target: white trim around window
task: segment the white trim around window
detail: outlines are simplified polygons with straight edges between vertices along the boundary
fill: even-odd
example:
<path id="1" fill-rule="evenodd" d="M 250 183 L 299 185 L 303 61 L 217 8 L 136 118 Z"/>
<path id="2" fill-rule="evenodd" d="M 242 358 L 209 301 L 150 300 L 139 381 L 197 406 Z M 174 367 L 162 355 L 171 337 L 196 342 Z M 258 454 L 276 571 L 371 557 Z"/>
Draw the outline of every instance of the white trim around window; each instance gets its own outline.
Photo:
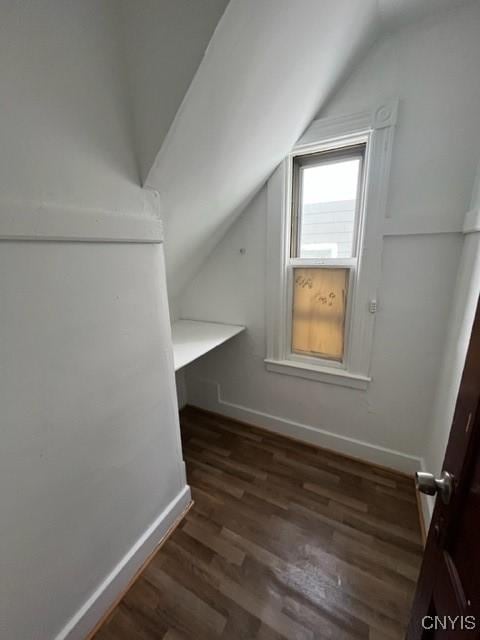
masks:
<path id="1" fill-rule="evenodd" d="M 390 100 L 371 110 L 347 116 L 320 119 L 313 122 L 289 155 L 279 166 L 270 179 L 267 186 L 268 209 L 267 260 L 267 347 L 266 368 L 270 371 L 365 390 L 371 380 L 370 368 L 377 295 L 381 272 L 381 258 L 393 138 L 398 108 L 398 100 Z M 366 154 L 362 236 L 356 263 L 355 284 L 349 310 L 349 319 L 346 337 L 347 354 L 343 363 L 330 363 L 312 358 L 299 358 L 291 354 L 290 343 L 291 293 L 289 289 L 290 244 L 292 183 L 292 160 L 295 156 L 324 147 L 330 149 L 354 143 L 363 140 L 367 146 Z"/>

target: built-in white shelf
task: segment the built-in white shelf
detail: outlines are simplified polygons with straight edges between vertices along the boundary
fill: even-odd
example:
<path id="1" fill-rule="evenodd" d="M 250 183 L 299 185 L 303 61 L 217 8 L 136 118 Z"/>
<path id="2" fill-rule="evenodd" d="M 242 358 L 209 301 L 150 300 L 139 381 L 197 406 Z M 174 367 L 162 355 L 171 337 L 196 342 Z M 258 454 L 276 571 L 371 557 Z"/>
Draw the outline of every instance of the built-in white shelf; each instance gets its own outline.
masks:
<path id="1" fill-rule="evenodd" d="M 244 326 L 224 324 L 210 322 L 187 320 L 179 320 L 172 324 L 172 337 L 173 343 L 175 371 L 177 371 L 186 365 L 245 330 Z"/>

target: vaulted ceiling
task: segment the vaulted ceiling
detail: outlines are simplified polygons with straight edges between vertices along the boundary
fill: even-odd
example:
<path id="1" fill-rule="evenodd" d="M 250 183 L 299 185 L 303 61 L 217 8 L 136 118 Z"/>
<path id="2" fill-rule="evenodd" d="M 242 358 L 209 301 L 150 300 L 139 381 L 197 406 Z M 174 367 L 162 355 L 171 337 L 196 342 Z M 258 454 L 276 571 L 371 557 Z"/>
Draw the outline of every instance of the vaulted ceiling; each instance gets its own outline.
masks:
<path id="1" fill-rule="evenodd" d="M 284 0 L 231 0 L 217 25 L 204 56 L 195 72 L 201 55 L 227 0 L 205 0 L 205 11 L 198 12 L 197 29 L 188 28 L 185 21 L 189 15 L 186 0 L 181 0 L 174 15 L 185 37 L 171 40 L 170 47 L 144 49 L 142 54 L 130 51 L 131 77 L 143 72 L 142 86 L 136 88 L 137 147 L 141 137 L 140 162 L 143 175 L 152 159 L 155 144 L 163 141 L 145 182 L 146 186 L 160 191 L 166 239 L 165 245 L 169 294 L 177 296 L 234 220 L 357 61 L 380 33 L 395 28 L 440 8 L 460 4 L 463 0 Z M 163 55 L 171 55 L 171 68 L 177 68 L 182 80 L 175 89 L 167 77 L 161 92 L 155 83 L 156 55 Z M 157 116 L 164 118 L 161 126 L 156 125 L 156 117 L 148 92 L 153 92 L 153 104 L 162 105 L 162 95 L 169 107 Z M 138 3 L 128 3 L 126 25 L 130 35 L 139 15 L 131 8 Z M 185 89 L 194 73 L 193 78 L 165 138 L 164 134 Z M 162 28 L 162 37 L 169 39 L 168 21 L 149 30 Z M 130 48 L 138 45 L 129 36 Z M 178 13 L 178 7 L 183 4 L 184 14 Z M 162 0 L 160 4 L 171 4 L 171 0 Z M 149 21 L 148 13 L 139 19 Z M 148 5 L 154 0 L 141 0 Z"/>
<path id="2" fill-rule="evenodd" d="M 145 180 L 185 94 L 200 63 L 215 28 L 229 0 L 122 0 L 119 4 L 123 25 L 123 32 L 130 93 L 135 145 L 141 181 Z"/>

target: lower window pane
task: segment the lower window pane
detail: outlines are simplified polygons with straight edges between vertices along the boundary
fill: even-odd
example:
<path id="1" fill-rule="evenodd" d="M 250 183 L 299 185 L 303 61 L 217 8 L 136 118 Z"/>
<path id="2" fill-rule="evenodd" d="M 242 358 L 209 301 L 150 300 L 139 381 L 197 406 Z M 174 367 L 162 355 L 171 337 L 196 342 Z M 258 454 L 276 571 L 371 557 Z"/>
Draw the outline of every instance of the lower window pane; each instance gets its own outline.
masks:
<path id="1" fill-rule="evenodd" d="M 346 308 L 347 299 L 349 270 L 345 268 L 318 268 L 295 268 L 293 274 L 292 352 L 299 354 L 329 359 L 342 362 L 344 353 Z"/>

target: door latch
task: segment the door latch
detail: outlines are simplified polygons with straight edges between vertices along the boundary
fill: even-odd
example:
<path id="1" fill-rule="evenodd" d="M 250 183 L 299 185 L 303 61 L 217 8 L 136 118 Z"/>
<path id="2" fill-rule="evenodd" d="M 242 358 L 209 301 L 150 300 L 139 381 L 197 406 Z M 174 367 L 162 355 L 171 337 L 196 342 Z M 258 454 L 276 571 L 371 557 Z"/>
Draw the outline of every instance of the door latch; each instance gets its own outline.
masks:
<path id="1" fill-rule="evenodd" d="M 434 495 L 438 494 L 444 504 L 449 504 L 454 488 L 454 476 L 444 469 L 439 477 L 435 477 L 433 474 L 425 472 L 417 472 L 415 476 L 415 484 L 417 489 L 421 492 L 428 495 Z"/>

